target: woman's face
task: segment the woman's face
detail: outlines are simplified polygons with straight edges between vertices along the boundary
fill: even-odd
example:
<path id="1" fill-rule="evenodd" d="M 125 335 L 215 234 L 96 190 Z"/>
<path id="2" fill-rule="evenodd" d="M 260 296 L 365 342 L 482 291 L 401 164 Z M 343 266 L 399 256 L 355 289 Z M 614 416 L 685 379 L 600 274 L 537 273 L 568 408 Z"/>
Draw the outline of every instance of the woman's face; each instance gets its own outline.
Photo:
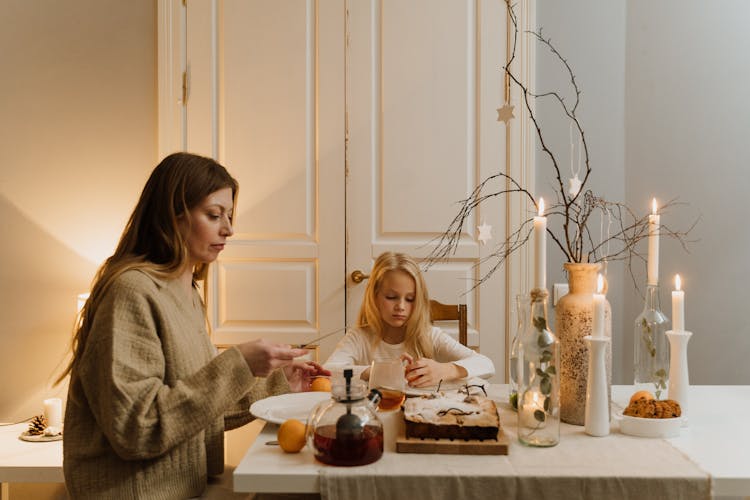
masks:
<path id="1" fill-rule="evenodd" d="M 404 326 L 412 314 L 416 292 L 415 280 L 406 272 L 399 270 L 393 271 L 389 271 L 384 275 L 382 284 L 376 298 L 376 302 L 382 321 L 386 324 L 394 328 L 399 328 Z"/>
<path id="2" fill-rule="evenodd" d="M 189 225 L 184 217 L 180 217 L 180 229 L 187 242 L 189 257 L 192 265 L 213 262 L 224 248 L 227 238 L 233 234 L 232 222 L 233 210 L 232 188 L 226 187 L 218 190 L 210 194 L 200 203 L 188 212 Z"/>

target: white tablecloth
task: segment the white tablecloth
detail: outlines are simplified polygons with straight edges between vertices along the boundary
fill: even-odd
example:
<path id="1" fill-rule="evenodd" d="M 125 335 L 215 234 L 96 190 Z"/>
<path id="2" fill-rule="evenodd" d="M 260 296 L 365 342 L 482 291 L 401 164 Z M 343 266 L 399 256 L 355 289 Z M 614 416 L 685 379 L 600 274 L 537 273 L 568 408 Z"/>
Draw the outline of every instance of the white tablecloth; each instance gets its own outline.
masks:
<path id="1" fill-rule="evenodd" d="M 504 429 L 511 439 L 511 448 L 508 456 L 473 456 L 404 454 L 388 452 L 374 464 L 358 467 L 324 467 L 320 469 L 321 498 L 333 500 L 406 498 L 413 500 L 508 498 L 559 499 L 702 499 L 711 498 L 709 475 L 667 441 L 627 436 L 619 433 L 618 424 L 613 420 L 611 435 L 599 438 L 585 435 L 583 427 L 561 424 L 561 442 L 553 448 L 531 448 L 520 445 L 517 439 L 515 415 L 507 404 L 501 403 L 501 418 Z M 502 394 L 489 394 L 500 401 L 505 401 Z"/>
<path id="2" fill-rule="evenodd" d="M 286 454 L 264 443 L 274 439 L 277 426 L 268 424 L 235 471 L 235 491 L 320 493 L 323 498 L 348 500 L 374 498 L 381 500 L 413 499 L 500 498 L 607 499 L 611 498 L 666 499 L 704 499 L 710 497 L 712 484 L 708 471 L 721 478 L 724 495 L 747 491 L 748 479 L 742 465 L 728 466 L 726 459 L 738 454 L 727 448 L 716 460 L 713 452 L 707 453 L 704 443 L 710 433 L 712 442 L 724 435 L 737 436 L 733 426 L 715 418 L 696 414 L 690 429 L 681 430 L 681 437 L 668 440 L 631 437 L 620 433 L 617 422 L 613 420 L 610 436 L 598 438 L 585 435 L 583 427 L 561 424 L 561 442 L 553 448 L 531 448 L 520 445 L 516 435 L 516 416 L 507 403 L 507 386 L 492 385 L 490 394 L 500 405 L 501 422 L 510 440 L 509 456 L 483 456 L 395 453 L 386 424 L 386 452 L 380 460 L 370 465 L 357 467 L 334 467 L 317 462 L 308 448 L 297 454 Z M 621 398 L 629 397 L 628 387 L 621 386 Z M 704 392 L 712 395 L 715 388 L 707 387 Z M 734 394 L 737 389 L 723 388 Z M 721 429 L 716 429 L 716 422 L 722 423 Z M 749 442 L 743 435 L 740 442 Z M 712 425 L 699 424 L 704 420 Z"/>

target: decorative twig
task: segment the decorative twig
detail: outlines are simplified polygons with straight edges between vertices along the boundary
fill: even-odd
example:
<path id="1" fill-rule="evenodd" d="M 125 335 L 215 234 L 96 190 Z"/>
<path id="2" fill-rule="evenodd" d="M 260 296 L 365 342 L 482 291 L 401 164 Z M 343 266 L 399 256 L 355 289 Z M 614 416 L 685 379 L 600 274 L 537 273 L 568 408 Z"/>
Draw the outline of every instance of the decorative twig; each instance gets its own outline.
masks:
<path id="1" fill-rule="evenodd" d="M 648 236 L 648 215 L 639 216 L 623 203 L 608 201 L 585 188 L 592 173 L 586 136 L 576 113 L 580 104 L 581 90 L 570 64 L 555 47 L 550 39 L 543 36 L 542 30 L 525 32 L 549 51 L 564 68 L 569 78 L 574 97 L 570 105 L 558 91 L 535 93 L 513 73 L 512 67 L 515 60 L 519 34 L 518 20 L 510 0 L 506 0 L 508 15 L 514 29 L 510 55 L 503 69 L 508 80 L 519 89 L 526 112 L 535 129 L 540 148 L 552 165 L 556 185 L 555 202 L 548 206 L 545 214 L 549 220 L 561 219 L 562 232 L 557 233 L 548 224 L 547 233 L 569 262 L 580 262 L 626 261 L 632 280 L 638 287 L 632 267 L 632 260 L 646 261 L 636 249 L 639 242 Z M 445 232 L 432 241 L 435 245 L 425 262 L 426 268 L 455 254 L 463 234 L 475 209 L 485 201 L 496 197 L 520 195 L 536 208 L 538 203 L 533 194 L 509 175 L 499 172 L 485 178 L 467 198 L 458 202 L 459 210 Z M 580 145 L 585 168 L 579 190 L 567 192 L 559 162 L 547 142 L 531 101 L 546 98 L 554 99 L 580 138 Z M 532 213 L 487 255 L 481 260 L 480 265 L 490 264 L 489 268 L 476 282 L 472 288 L 480 285 L 508 260 L 511 255 L 529 241 L 533 225 Z M 615 223 L 614 231 L 597 240 L 589 227 L 596 212 Z M 674 230 L 662 224 L 659 229 L 661 234 L 678 240 L 683 248 L 687 249 L 687 236 L 696 224 L 697 219 L 687 231 Z M 674 199 L 659 208 L 661 213 L 678 204 Z"/>

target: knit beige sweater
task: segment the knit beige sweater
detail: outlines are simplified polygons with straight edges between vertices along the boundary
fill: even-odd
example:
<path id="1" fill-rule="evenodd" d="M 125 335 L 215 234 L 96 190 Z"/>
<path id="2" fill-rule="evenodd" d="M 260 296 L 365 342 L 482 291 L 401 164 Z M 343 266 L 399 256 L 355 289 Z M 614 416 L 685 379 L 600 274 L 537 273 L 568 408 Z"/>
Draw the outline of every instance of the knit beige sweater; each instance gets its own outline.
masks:
<path id="1" fill-rule="evenodd" d="M 251 420 L 249 405 L 253 400 L 290 391 L 283 372 L 277 371 L 267 378 L 254 377 L 239 351 L 233 347 L 217 355 L 207 335 L 201 303 L 196 291 L 189 301 L 177 282 L 158 279 L 142 271 L 132 270 L 117 278 L 97 309 L 84 352 L 72 373 L 65 415 L 64 446 L 64 470 L 66 486 L 71 497 L 77 499 L 181 499 L 200 495 L 206 487 L 207 477 L 223 471 L 223 430 L 241 425 Z"/>

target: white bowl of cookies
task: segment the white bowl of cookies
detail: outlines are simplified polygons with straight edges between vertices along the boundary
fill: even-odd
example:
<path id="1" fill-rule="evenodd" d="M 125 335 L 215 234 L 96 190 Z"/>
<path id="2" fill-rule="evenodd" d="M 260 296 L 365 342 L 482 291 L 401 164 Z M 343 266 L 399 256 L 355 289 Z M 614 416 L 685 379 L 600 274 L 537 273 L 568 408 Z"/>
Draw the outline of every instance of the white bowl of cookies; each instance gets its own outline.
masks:
<path id="1" fill-rule="evenodd" d="M 620 416 L 620 429 L 623 434 L 641 437 L 656 438 L 667 438 L 679 436 L 682 423 L 681 409 L 678 402 L 669 399 L 665 400 L 657 400 L 649 391 L 637 391 L 631 398 L 628 406 Z"/>

